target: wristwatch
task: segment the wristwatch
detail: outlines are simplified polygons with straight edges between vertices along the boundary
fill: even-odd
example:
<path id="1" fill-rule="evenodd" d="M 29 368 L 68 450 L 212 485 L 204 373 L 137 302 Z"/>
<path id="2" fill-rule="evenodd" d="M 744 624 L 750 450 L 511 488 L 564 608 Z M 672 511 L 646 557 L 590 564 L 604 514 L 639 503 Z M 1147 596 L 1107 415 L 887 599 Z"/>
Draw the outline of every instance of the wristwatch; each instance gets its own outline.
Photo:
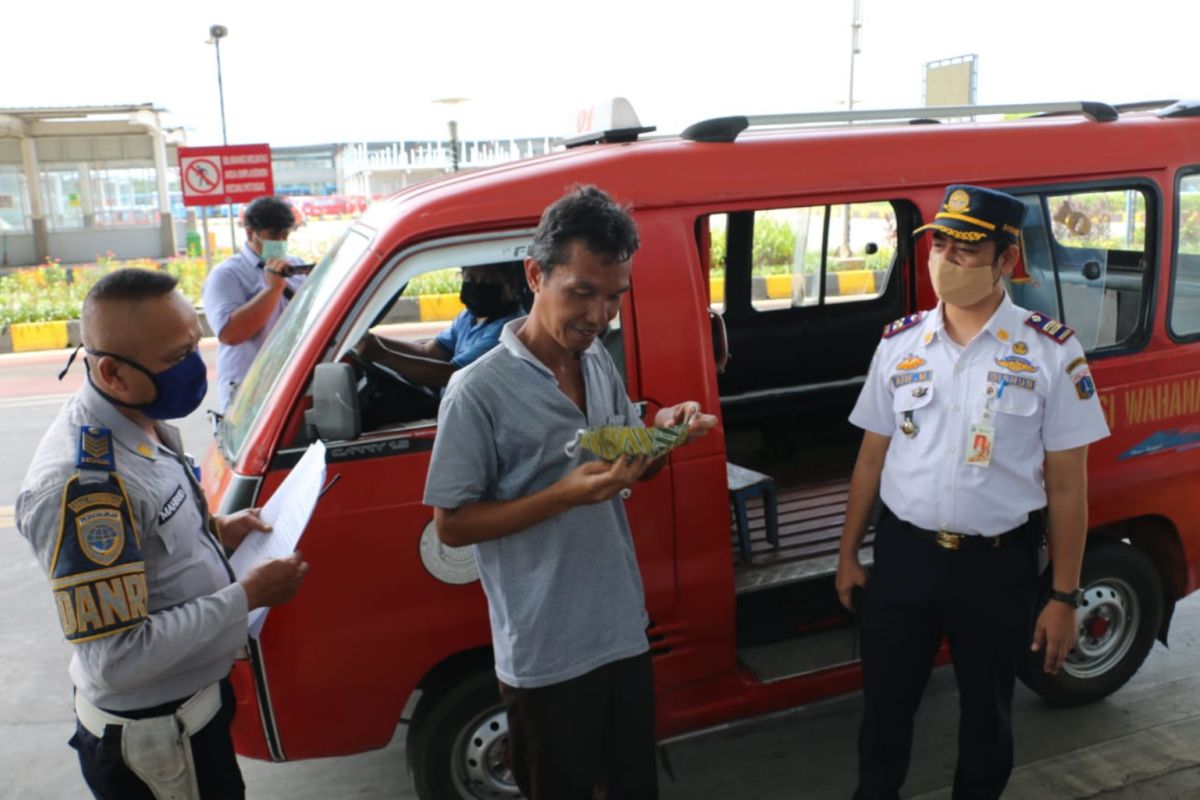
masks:
<path id="1" fill-rule="evenodd" d="M 1081 603 L 1083 595 L 1082 589 L 1076 589 L 1070 592 L 1061 592 L 1051 587 L 1049 594 L 1050 599 L 1064 603 L 1074 609 L 1078 609 Z"/>

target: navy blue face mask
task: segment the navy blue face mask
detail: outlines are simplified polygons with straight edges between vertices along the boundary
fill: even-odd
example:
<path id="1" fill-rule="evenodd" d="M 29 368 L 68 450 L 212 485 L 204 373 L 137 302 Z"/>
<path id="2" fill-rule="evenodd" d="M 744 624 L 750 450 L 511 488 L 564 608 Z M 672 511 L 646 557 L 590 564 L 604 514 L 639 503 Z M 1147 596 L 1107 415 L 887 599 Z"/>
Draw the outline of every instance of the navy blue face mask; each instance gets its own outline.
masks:
<path id="1" fill-rule="evenodd" d="M 99 394 L 111 403 L 139 411 L 152 419 L 163 420 L 184 418 L 200 406 L 207 392 L 207 370 L 204 362 L 198 351 L 194 351 L 178 363 L 160 373 L 153 373 L 133 360 L 110 352 L 87 350 L 88 354 L 94 356 L 108 356 L 127 364 L 148 376 L 154 385 L 156 392 L 154 399 L 148 403 L 132 404 L 121 401 L 100 390 L 91 379 L 90 366 L 85 359 L 89 381 Z"/>

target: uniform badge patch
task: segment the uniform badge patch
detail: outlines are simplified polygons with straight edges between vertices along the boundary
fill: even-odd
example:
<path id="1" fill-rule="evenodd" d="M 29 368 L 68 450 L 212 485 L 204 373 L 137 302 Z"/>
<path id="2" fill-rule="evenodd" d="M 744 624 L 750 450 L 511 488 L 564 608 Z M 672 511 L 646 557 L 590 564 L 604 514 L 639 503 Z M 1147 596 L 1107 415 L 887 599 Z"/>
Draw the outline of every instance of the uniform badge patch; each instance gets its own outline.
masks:
<path id="1" fill-rule="evenodd" d="M 920 398 L 925 396 L 929 392 L 929 387 L 925 386 L 919 386 L 912 389 L 911 393 L 913 398 Z"/>
<path id="2" fill-rule="evenodd" d="M 98 469 L 110 471 L 115 470 L 115 462 L 112 445 L 112 434 L 108 429 L 97 426 L 81 426 L 77 462 L 77 467 L 84 469 Z"/>
<path id="3" fill-rule="evenodd" d="M 1066 371 L 1068 375 L 1074 371 L 1077 368 L 1081 366 L 1086 366 L 1087 362 L 1086 357 L 1080 356 L 1070 362 L 1066 367 Z"/>
<path id="4" fill-rule="evenodd" d="M 161 525 L 165 523 L 177 513 L 187 499 L 187 495 L 181 486 L 177 486 L 170 498 L 163 505 L 158 515 L 158 524 Z"/>
<path id="5" fill-rule="evenodd" d="M 989 371 L 987 375 L 988 382 L 994 384 L 1004 384 L 1008 386 L 1015 386 L 1023 389 L 1034 390 L 1036 386 L 1036 379 L 1018 375 L 1008 375 L 993 371 Z"/>
<path id="6" fill-rule="evenodd" d="M 897 364 L 896 369 L 899 370 L 913 370 L 925 365 L 926 361 L 910 353 L 907 357 Z"/>
<path id="7" fill-rule="evenodd" d="M 1017 355 L 1023 356 L 1027 354 L 1029 349 L 1027 343 L 1023 341 L 1018 341 L 1013 344 L 1013 352 Z"/>
<path id="8" fill-rule="evenodd" d="M 996 335 L 999 340 L 1003 342 L 1007 342 L 1010 337 L 1010 333 L 1005 329 L 1002 328 L 998 330 Z"/>
<path id="9" fill-rule="evenodd" d="M 112 635 L 138 624 L 148 616 L 148 595 L 144 567 L 136 525 L 123 483 L 115 472 L 110 472 L 103 481 L 81 484 L 78 475 L 69 479 L 63 491 L 63 514 L 50 568 L 51 585 L 64 636 L 71 644 Z"/>
<path id="10" fill-rule="evenodd" d="M 1060 344 L 1064 343 L 1075 333 L 1072 329 L 1053 319 L 1038 312 L 1033 312 L 1024 323 Z"/>
<path id="11" fill-rule="evenodd" d="M 924 316 L 924 312 L 919 313 L 907 316 L 886 325 L 883 330 L 882 338 L 886 339 L 912 327 L 918 324 Z"/>
<path id="12" fill-rule="evenodd" d="M 1002 359 L 999 358 L 995 359 L 995 363 L 1011 372 L 1018 373 L 1037 373 L 1039 368 L 1027 359 L 1016 355 L 1011 355 Z"/>
<path id="13" fill-rule="evenodd" d="M 102 566 L 110 566 L 123 551 L 125 539 L 124 532 L 124 520 L 119 510 L 107 508 L 82 512 L 75 517 L 78 541 L 84 555 L 93 562 Z"/>
<path id="14" fill-rule="evenodd" d="M 112 493 L 99 492 L 95 492 L 83 496 L 69 503 L 68 506 L 72 512 L 78 513 L 88 508 L 99 505 L 115 508 L 119 508 L 124 501 L 120 496 Z"/>
<path id="15" fill-rule="evenodd" d="M 1084 370 L 1074 377 L 1073 380 L 1077 395 L 1082 400 L 1087 400 L 1094 396 L 1096 389 L 1093 378 L 1088 370 Z"/>
<path id="16" fill-rule="evenodd" d="M 901 387 L 915 383 L 927 382 L 932 379 L 932 370 L 926 370 L 918 372 L 893 375 L 890 380 L 893 389 L 897 389 Z"/>

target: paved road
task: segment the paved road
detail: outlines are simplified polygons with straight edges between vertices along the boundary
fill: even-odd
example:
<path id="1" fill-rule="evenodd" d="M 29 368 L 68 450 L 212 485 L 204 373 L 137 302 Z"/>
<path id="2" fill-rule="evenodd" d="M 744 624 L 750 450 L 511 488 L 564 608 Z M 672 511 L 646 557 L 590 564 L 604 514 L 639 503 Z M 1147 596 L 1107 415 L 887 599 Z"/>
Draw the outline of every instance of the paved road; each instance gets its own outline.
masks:
<path id="1" fill-rule="evenodd" d="M 56 634 L 57 622 L 45 581 L 24 541 L 13 531 L 10 507 L 35 443 L 62 403 L 61 387 L 52 380 L 66 355 L 0 356 L 0 437 L 9 456 L 0 460 L 0 607 L 4 613 L 0 645 L 0 799 L 58 800 L 87 796 L 66 741 L 71 732 L 70 686 L 65 669 L 71 650 Z M 1177 608 L 1170 650 L 1157 645 L 1144 668 L 1126 688 L 1102 703 L 1067 711 L 1048 710 L 1031 693 L 1019 688 L 1016 704 L 1018 768 L 1005 798 L 1104 798 L 1108 800 L 1168 800 L 1200 796 L 1200 598 L 1196 596 Z M 853 788 L 855 734 L 861 709 L 859 695 L 850 695 L 744 726 L 673 743 L 666 748 L 677 779 L 663 778 L 663 800 L 763 800 L 848 798 Z M 278 765 L 242 760 L 250 797 L 265 800 L 414 799 L 403 755 L 402 725 L 387 749 L 355 756 Z M 914 760 L 905 796 L 925 800 L 949 798 L 957 711 L 952 672 L 942 669 L 933 676 L 918 722 Z M 207 444 L 206 422 L 199 413 L 183 423 L 186 444 L 195 453 Z M 75 365 L 73 382 L 79 382 L 82 368 Z"/>

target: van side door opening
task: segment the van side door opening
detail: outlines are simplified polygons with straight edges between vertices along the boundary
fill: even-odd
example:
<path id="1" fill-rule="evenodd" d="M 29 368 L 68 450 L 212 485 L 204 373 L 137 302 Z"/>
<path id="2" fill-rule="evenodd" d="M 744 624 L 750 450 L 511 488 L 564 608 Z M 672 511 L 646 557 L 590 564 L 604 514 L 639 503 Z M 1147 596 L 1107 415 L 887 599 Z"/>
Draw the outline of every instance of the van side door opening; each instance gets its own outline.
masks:
<path id="1" fill-rule="evenodd" d="M 909 233 L 918 223 L 914 205 L 897 200 L 823 204 L 714 214 L 697 220 L 697 242 L 709 244 L 700 262 L 708 264 L 714 313 L 720 313 L 726 326 L 730 359 L 726 371 L 718 376 L 728 462 L 761 474 L 773 482 L 777 509 L 778 546 L 768 540 L 767 503 L 760 499 L 746 500 L 750 558 L 740 552 L 737 516 L 731 519 L 736 599 L 738 660 L 760 679 L 768 682 L 857 660 L 853 622 L 837 602 L 833 581 L 850 474 L 862 433 L 847 421 L 884 325 L 905 314 L 913 255 Z"/>

